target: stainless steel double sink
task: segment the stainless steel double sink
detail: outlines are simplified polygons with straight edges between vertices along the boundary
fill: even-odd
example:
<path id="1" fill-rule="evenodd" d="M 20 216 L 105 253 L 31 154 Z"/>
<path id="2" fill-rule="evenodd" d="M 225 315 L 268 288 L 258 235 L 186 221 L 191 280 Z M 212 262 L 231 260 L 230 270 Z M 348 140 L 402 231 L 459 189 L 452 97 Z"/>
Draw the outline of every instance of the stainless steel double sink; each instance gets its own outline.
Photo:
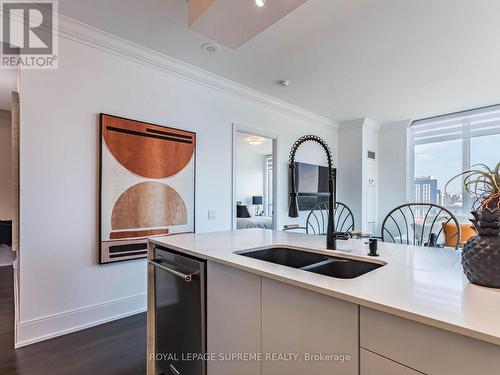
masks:
<path id="1" fill-rule="evenodd" d="M 384 264 L 375 263 L 321 254 L 284 247 L 274 247 L 239 253 L 239 255 L 255 259 L 285 266 L 336 278 L 345 279 L 352 279 L 360 276 L 383 266 Z"/>

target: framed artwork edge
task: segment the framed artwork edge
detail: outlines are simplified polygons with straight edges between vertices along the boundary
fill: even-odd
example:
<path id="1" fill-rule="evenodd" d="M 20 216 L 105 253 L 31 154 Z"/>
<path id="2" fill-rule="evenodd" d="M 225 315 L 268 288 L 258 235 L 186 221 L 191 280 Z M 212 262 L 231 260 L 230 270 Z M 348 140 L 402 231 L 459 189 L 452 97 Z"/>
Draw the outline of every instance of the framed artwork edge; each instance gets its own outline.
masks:
<path id="1" fill-rule="evenodd" d="M 197 156 L 197 133 L 193 131 L 170 126 L 162 125 L 155 123 L 125 117 L 102 112 L 98 113 L 98 132 L 99 130 L 98 139 L 99 144 L 98 151 L 98 182 L 99 186 L 98 209 L 98 218 L 97 222 L 99 235 L 98 240 L 98 265 L 106 265 L 130 261 L 135 261 L 142 260 L 147 258 L 147 247 L 144 256 L 139 257 L 120 259 L 110 261 L 104 260 L 102 243 L 107 240 L 103 238 L 103 220 L 102 216 L 103 204 L 103 145 L 104 141 L 103 136 L 103 121 L 104 117 L 108 117 L 143 124 L 192 134 L 194 137 L 192 158 L 193 166 L 193 205 L 191 215 L 192 213 L 192 231 L 178 232 L 172 233 L 170 232 L 164 235 L 167 236 L 185 233 L 192 233 L 196 232 L 196 178 Z M 144 238 L 147 242 L 149 237 Z M 150 236 L 153 238 L 158 236 Z"/>

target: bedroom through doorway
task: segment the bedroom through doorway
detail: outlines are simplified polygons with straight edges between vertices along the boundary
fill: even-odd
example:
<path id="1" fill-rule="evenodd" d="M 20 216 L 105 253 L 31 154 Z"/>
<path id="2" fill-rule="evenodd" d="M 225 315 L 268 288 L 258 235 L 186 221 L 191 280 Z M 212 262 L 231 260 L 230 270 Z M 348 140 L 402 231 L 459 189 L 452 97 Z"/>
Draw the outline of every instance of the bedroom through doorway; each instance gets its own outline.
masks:
<path id="1" fill-rule="evenodd" d="M 275 229 L 274 210 L 274 182 L 274 152 L 276 140 L 272 137 L 239 129 L 234 131 L 234 176 L 233 201 L 234 211 L 233 229 L 237 230 L 254 228 Z"/>

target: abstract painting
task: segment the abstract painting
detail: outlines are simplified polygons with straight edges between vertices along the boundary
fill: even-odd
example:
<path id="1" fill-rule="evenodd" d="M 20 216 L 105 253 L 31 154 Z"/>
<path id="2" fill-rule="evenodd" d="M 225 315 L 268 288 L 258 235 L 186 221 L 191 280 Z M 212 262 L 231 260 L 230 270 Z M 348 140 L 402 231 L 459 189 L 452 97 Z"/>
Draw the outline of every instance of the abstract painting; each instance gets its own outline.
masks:
<path id="1" fill-rule="evenodd" d="M 195 178 L 196 133 L 104 114 L 100 114 L 100 190 L 100 264 L 147 257 L 147 238 L 175 233 L 194 232 Z"/>

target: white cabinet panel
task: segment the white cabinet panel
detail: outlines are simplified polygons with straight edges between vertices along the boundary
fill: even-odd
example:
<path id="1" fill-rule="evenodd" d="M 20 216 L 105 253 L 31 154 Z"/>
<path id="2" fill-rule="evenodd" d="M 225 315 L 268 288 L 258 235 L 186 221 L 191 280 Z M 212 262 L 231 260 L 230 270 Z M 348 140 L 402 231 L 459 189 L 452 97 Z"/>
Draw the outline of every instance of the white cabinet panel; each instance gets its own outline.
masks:
<path id="1" fill-rule="evenodd" d="M 358 310 L 359 306 L 297 287 L 292 286 L 262 277 L 262 349 L 264 353 L 298 354 L 301 360 L 272 361 L 263 359 L 262 366 L 262 375 L 301 375 L 305 374 L 324 375 L 357 375 L 359 369 Z M 340 361 L 333 358 L 312 359 L 307 361 L 307 355 L 312 353 L 350 356 L 349 360 Z"/>
<path id="2" fill-rule="evenodd" d="M 459 375 L 482 374 L 500 374 L 500 346 L 484 342 L 388 314 L 361 306 L 360 315 L 360 335 L 361 347 L 414 369 L 430 375 Z"/>
<path id="3" fill-rule="evenodd" d="M 261 277 L 256 275 L 212 262 L 208 262 L 207 267 L 207 351 L 216 355 L 227 353 L 261 353 Z M 260 362 L 254 361 L 218 361 L 208 361 L 207 366 L 208 375 L 260 375 Z"/>
<path id="4" fill-rule="evenodd" d="M 376 354 L 368 351 L 364 349 L 361 349 L 361 364 L 360 366 L 361 370 L 360 375 L 421 375 L 422 373 L 413 370 L 409 368 L 387 359 Z"/>

